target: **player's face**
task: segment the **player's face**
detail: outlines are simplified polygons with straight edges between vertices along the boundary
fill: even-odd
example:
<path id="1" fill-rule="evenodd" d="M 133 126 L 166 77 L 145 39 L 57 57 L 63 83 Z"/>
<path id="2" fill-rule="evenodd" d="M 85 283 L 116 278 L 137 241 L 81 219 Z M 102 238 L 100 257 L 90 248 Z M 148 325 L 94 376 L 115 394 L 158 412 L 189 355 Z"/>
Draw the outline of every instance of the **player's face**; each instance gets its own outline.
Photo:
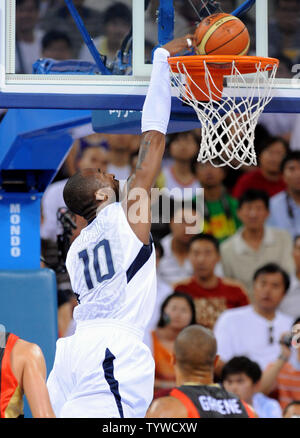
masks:
<path id="1" fill-rule="evenodd" d="M 225 174 L 223 169 L 218 167 L 216 167 L 209 163 L 204 163 L 206 164 L 199 163 L 196 167 L 196 176 L 200 183 L 204 189 L 207 188 L 207 189 L 216 187 L 220 185 L 223 181 L 225 177 Z"/>
<path id="2" fill-rule="evenodd" d="M 213 275 L 214 271 L 216 265 L 219 260 L 219 255 L 214 245 L 209 241 L 199 241 L 194 241 L 191 245 L 189 253 L 189 257 L 195 273 L 197 277 L 203 278 L 207 278 Z"/>
<path id="3" fill-rule="evenodd" d="M 262 152 L 260 156 L 260 167 L 264 170 L 270 173 L 276 173 L 280 172 L 280 166 L 282 161 L 286 154 L 286 150 L 284 144 L 279 141 L 274 143 Z"/>
<path id="4" fill-rule="evenodd" d="M 254 201 L 244 202 L 238 211 L 238 215 L 241 220 L 246 228 L 253 230 L 262 228 L 269 214 L 269 212 L 263 200 L 256 200 Z"/>
<path id="5" fill-rule="evenodd" d="M 286 183 L 289 189 L 296 192 L 300 192 L 300 162 L 296 160 L 292 160 L 286 163 L 284 170 L 283 175 L 284 180 Z"/>
<path id="6" fill-rule="evenodd" d="M 189 135 L 180 135 L 171 143 L 170 148 L 170 154 L 174 159 L 182 161 L 190 161 L 196 154 L 198 150 L 198 146 L 194 138 L 191 134 L 187 134 Z"/>
<path id="7" fill-rule="evenodd" d="M 190 324 L 192 318 L 192 314 L 191 309 L 189 305 L 185 299 L 179 297 L 177 298 L 172 298 L 168 303 L 164 310 L 169 317 L 170 321 L 169 325 L 173 327 L 172 328 L 180 330 L 184 328 Z"/>
<path id="8" fill-rule="evenodd" d="M 244 373 L 240 373 L 227 376 L 226 380 L 222 383 L 228 392 L 231 392 L 239 397 L 246 402 L 251 403 L 255 390 L 255 386 L 250 378 Z"/>
<path id="9" fill-rule="evenodd" d="M 115 178 L 114 174 L 110 174 L 102 172 L 99 168 L 99 172 L 95 175 L 97 175 L 96 177 L 98 178 L 101 183 L 102 186 L 105 187 L 113 189 L 114 193 L 117 195 L 117 199 L 118 199 L 119 193 L 119 181 L 115 179 Z"/>
<path id="10" fill-rule="evenodd" d="M 254 297 L 254 301 L 258 308 L 263 311 L 269 312 L 275 311 L 278 306 L 283 298 L 284 297 L 285 289 L 284 281 L 281 273 L 278 272 L 274 273 L 268 273 L 260 274 L 256 279 L 254 283 L 253 293 Z"/>

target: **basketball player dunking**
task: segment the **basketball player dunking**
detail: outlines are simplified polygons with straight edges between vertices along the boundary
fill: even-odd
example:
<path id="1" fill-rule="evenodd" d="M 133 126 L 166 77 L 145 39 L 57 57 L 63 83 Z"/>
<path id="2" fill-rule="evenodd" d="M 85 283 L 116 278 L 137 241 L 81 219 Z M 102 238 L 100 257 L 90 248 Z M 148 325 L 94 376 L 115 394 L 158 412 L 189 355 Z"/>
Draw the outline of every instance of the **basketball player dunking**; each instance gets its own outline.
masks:
<path id="1" fill-rule="evenodd" d="M 75 309 L 76 331 L 72 337 L 58 339 L 54 366 L 48 380 L 49 395 L 57 417 L 144 417 L 153 397 L 154 375 L 154 362 L 150 351 L 142 341 L 144 332 L 153 312 L 156 295 L 156 280 L 155 253 L 150 235 L 150 191 L 160 169 L 165 147 L 165 140 L 171 109 L 171 88 L 167 58 L 191 47 L 193 36 L 188 35 L 172 41 L 155 51 L 151 79 L 142 114 L 142 138 L 136 172 L 127 182 L 127 198 L 120 203 L 119 182 L 110 174 L 105 174 L 100 170 L 86 169 L 69 178 L 64 190 L 64 200 L 70 210 L 86 219 L 89 224 L 74 241 L 68 253 L 66 263 L 73 290 L 78 294 L 80 303 Z M 146 211 L 146 216 L 137 222 L 133 214 L 136 195 L 140 196 L 139 212 Z"/>

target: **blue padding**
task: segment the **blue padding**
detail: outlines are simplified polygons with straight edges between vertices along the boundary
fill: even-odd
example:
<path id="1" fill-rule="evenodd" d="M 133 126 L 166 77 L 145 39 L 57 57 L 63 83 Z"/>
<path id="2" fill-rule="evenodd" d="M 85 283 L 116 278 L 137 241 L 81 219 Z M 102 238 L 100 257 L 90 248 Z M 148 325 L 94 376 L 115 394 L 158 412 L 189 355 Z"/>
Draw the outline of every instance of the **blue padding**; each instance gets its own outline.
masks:
<path id="1" fill-rule="evenodd" d="M 39 270 L 13 271 L 0 271 L 0 324 L 4 325 L 6 330 L 15 334 L 27 341 L 38 344 L 42 350 L 45 358 L 48 375 L 52 368 L 55 354 L 56 341 L 58 336 L 57 325 L 57 299 L 56 280 L 55 273 L 49 269 L 37 269 Z M 28 417 L 28 411 L 24 413 Z"/>
<path id="2" fill-rule="evenodd" d="M 0 108 L 27 108 L 48 109 L 97 110 L 128 110 L 141 111 L 145 99 L 145 95 L 109 95 L 111 94 L 103 95 L 91 94 L 87 95 L 77 94 L 58 94 L 26 93 L 13 93 L 0 93 Z M 296 89 L 295 97 L 274 97 L 270 103 L 266 107 L 264 112 L 269 113 L 300 113 L 300 97 Z M 193 117 L 194 111 L 191 107 L 182 110 L 182 104 L 175 96 L 172 100 L 172 111 L 189 114 Z"/>

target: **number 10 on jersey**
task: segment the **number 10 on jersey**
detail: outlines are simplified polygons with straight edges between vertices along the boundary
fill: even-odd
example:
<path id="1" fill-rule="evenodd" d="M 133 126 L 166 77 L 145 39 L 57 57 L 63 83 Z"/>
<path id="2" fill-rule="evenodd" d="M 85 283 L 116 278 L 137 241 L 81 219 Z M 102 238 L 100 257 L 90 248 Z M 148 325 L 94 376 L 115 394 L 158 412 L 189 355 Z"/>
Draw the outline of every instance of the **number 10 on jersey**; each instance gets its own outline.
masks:
<path id="1" fill-rule="evenodd" d="M 95 246 L 93 250 L 93 267 L 98 284 L 111 278 L 112 278 L 115 273 L 112 258 L 111 250 L 110 245 L 108 240 L 104 239 Z M 90 270 L 90 259 L 86 249 L 78 253 L 79 258 L 83 260 L 84 268 L 84 274 L 87 286 L 89 290 L 95 287 L 92 280 Z M 106 269 L 101 269 L 99 261 L 99 251 L 103 246 L 105 256 L 106 264 Z M 100 273 L 102 272 L 107 272 L 104 274 Z"/>

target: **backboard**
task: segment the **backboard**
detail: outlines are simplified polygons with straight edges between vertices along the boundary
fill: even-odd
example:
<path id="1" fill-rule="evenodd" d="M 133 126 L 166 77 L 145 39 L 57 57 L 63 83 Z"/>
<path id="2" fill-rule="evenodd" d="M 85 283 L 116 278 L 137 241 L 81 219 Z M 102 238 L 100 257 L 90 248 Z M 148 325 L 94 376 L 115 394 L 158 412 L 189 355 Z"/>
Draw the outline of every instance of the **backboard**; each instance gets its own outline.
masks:
<path id="1" fill-rule="evenodd" d="M 131 10 L 131 20 L 126 31 L 120 40 L 120 46 L 132 24 L 132 53 L 130 67 L 125 69 L 120 68 L 120 60 L 116 59 L 110 75 L 99 74 L 34 74 L 18 71 L 20 44 L 16 37 L 20 22 L 15 0 L 4 0 L 0 4 L 0 108 L 11 108 L 93 109 L 135 111 L 141 110 L 151 73 L 151 51 L 156 45 L 173 32 L 173 17 L 170 11 L 174 3 L 174 36 L 180 36 L 194 29 L 194 22 L 198 20 L 189 0 L 121 0 Z M 297 0 L 259 0 L 249 13 L 241 17 L 247 25 L 251 35 L 251 54 L 261 56 L 279 56 L 282 60 L 281 67 L 273 93 L 274 98 L 265 110 L 269 112 L 300 112 L 300 32 L 297 27 L 300 20 L 300 11 Z M 105 16 L 104 6 L 113 5 L 116 1 L 103 1 L 86 0 L 85 7 L 98 7 L 98 14 Z M 241 0 L 220 0 L 224 12 L 231 12 L 245 2 Z M 104 35 L 107 30 L 102 22 L 101 29 L 93 39 L 97 49 L 105 46 Z M 286 26 L 296 28 L 287 48 L 281 47 Z M 37 20 L 36 33 L 45 34 L 49 28 L 45 24 L 51 19 Z M 93 61 L 88 50 L 80 49 L 76 55 L 77 59 Z M 174 104 L 184 113 L 191 113 L 190 108 L 182 108 L 182 104 L 176 99 L 176 90 L 174 90 Z M 200 4 L 202 0 L 191 0 L 196 7 Z M 59 28 L 58 21 L 53 21 L 55 29 Z M 71 13 L 66 8 L 70 22 L 72 21 Z M 83 2 L 79 0 L 74 0 L 75 5 Z M 83 58 L 83 52 L 90 58 Z M 160 5 L 160 15 L 156 14 Z M 88 24 L 83 16 L 84 25 Z M 30 4 L 34 0 L 27 0 Z M 103 8 L 99 7 L 103 2 Z"/>

